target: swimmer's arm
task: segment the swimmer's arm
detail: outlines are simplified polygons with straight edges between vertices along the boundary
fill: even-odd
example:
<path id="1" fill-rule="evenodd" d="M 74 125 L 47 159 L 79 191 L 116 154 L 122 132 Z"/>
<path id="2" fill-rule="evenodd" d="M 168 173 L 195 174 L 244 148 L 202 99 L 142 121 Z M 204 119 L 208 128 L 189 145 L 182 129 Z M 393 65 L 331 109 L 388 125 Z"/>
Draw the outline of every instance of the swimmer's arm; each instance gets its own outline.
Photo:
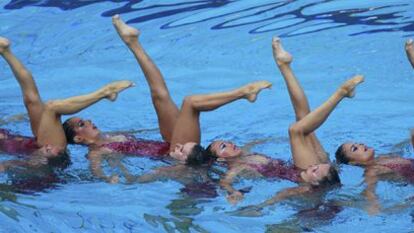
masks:
<path id="1" fill-rule="evenodd" d="M 414 68 L 414 51 L 413 47 L 412 43 L 413 45 L 413 41 L 414 40 L 411 39 L 407 40 L 405 47 L 407 57 L 413 68 Z"/>
<path id="2" fill-rule="evenodd" d="M 4 133 L 0 133 L 0 140 L 6 140 L 8 137 L 8 135 Z"/>
<path id="3" fill-rule="evenodd" d="M 363 192 L 363 194 L 367 200 L 368 201 L 367 212 L 372 215 L 375 214 L 379 213 L 380 209 L 380 207 L 377 196 L 375 192 L 376 186 L 378 181 L 378 177 L 376 173 L 375 169 L 370 169 L 365 172 L 365 180 L 364 180 L 367 186 Z"/>
<path id="4" fill-rule="evenodd" d="M 246 143 L 241 149 L 244 151 L 251 151 L 251 150 L 254 146 L 266 143 L 272 140 L 272 138 L 268 137 L 270 138 L 257 139 L 253 141 Z"/>
<path id="5" fill-rule="evenodd" d="M 226 190 L 229 195 L 230 195 L 235 192 L 237 192 L 239 191 L 232 186 L 234 180 L 241 171 L 240 169 L 230 169 L 220 181 L 220 186 L 225 190 Z"/>
<path id="6" fill-rule="evenodd" d="M 135 176 L 130 174 L 129 170 L 121 163 L 119 163 L 118 166 L 119 168 L 122 172 L 127 182 L 130 183 L 134 182 L 136 179 L 136 177 Z"/>
<path id="7" fill-rule="evenodd" d="M 302 195 L 306 193 L 311 191 L 311 188 L 308 186 L 298 186 L 300 187 L 288 188 L 277 193 L 276 195 L 269 199 L 257 205 L 250 205 L 242 208 L 235 212 L 238 214 L 244 216 L 253 216 L 251 215 L 257 216 L 262 215 L 262 211 L 265 207 L 273 205 L 279 202 L 292 197 Z"/>
<path id="8" fill-rule="evenodd" d="M 136 178 L 137 182 L 142 183 L 148 183 L 157 181 L 165 179 L 167 176 L 168 178 L 168 174 L 165 174 L 170 170 L 174 168 L 172 167 L 163 167 L 155 169 L 154 170 L 146 174 L 141 175 Z"/>
<path id="9" fill-rule="evenodd" d="M 117 176 L 106 176 L 102 168 L 102 155 L 101 155 L 97 152 L 91 152 L 88 154 L 88 158 L 90 163 L 90 168 L 91 172 L 94 176 L 95 177 L 103 180 L 108 183 L 118 183 L 119 179 Z"/>
<path id="10" fill-rule="evenodd" d="M 118 168 L 122 173 L 122 174 L 125 178 L 127 183 L 133 183 L 136 179 L 136 177 L 135 176 L 130 174 L 129 170 L 124 165 L 122 162 L 122 158 L 115 156 L 117 157 L 112 157 L 109 159 L 107 159 L 108 164 L 112 167 L 110 168 Z"/>
<path id="11" fill-rule="evenodd" d="M 129 87 L 133 86 L 133 83 L 129 81 L 117 81 L 119 82 L 114 82 L 103 87 L 89 94 L 72 97 L 66 99 L 49 101 L 46 105 L 48 110 L 54 111 L 57 115 L 67 115 L 74 114 L 84 109 L 105 98 L 109 99 L 113 101 L 116 99 L 118 93 L 123 90 Z"/>
<path id="12" fill-rule="evenodd" d="M 149 183 L 157 181 L 161 179 L 160 173 L 159 175 L 157 172 L 152 172 L 150 173 L 144 174 L 137 177 L 136 180 L 139 183 Z"/>
<path id="13" fill-rule="evenodd" d="M 306 193 L 311 191 L 311 188 L 308 186 L 300 186 L 298 187 L 288 188 L 277 193 L 276 195 L 262 203 L 257 206 L 257 207 L 262 208 L 272 205 L 279 202 L 290 198 L 296 196 L 302 195 Z"/>
<path id="14" fill-rule="evenodd" d="M 244 168 L 240 167 L 238 168 L 229 170 L 226 174 L 225 177 L 220 180 L 220 186 L 227 191 L 228 195 L 227 194 L 227 199 L 230 203 L 235 204 L 243 199 L 243 193 L 233 187 L 232 185 L 234 181 L 238 174 L 240 174 L 243 169 Z"/>
<path id="15" fill-rule="evenodd" d="M 414 129 L 411 129 L 411 141 L 413 149 L 414 149 Z"/>

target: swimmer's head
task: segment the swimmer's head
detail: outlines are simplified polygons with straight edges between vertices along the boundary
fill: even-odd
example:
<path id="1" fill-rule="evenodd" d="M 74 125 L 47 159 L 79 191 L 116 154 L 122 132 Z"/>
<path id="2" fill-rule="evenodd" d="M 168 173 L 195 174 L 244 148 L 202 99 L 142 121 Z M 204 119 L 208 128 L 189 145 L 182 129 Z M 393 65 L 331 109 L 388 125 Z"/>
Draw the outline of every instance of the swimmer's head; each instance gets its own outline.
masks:
<path id="1" fill-rule="evenodd" d="M 70 157 L 68 151 L 66 150 L 64 150 L 60 152 L 58 156 L 54 157 L 48 158 L 48 165 L 53 167 L 56 168 L 64 169 L 68 167 L 71 163 Z"/>
<path id="2" fill-rule="evenodd" d="M 62 154 L 66 152 L 66 149 L 60 146 L 46 145 L 42 146 L 40 148 L 33 152 L 33 155 L 42 156 L 40 157 L 49 158 L 47 159 L 52 158 L 58 157 Z"/>
<path id="3" fill-rule="evenodd" d="M 35 156 L 39 156 L 47 159 L 47 164 L 51 166 L 64 169 L 65 168 L 69 166 L 71 162 L 70 159 L 68 152 L 65 148 L 59 146 L 45 145 L 33 152 L 34 157 Z"/>
<path id="4" fill-rule="evenodd" d="M 186 142 L 188 143 L 182 144 L 177 143 L 174 148 L 174 150 L 170 152 L 170 156 L 177 160 L 182 162 L 188 165 L 200 165 L 209 162 L 209 158 L 207 154 L 205 153 L 205 149 L 200 145 L 194 142 Z"/>
<path id="5" fill-rule="evenodd" d="M 217 140 L 219 141 L 215 141 L 212 143 L 207 147 L 207 152 L 212 156 L 210 157 L 215 157 L 220 160 L 220 159 L 223 160 L 240 156 L 242 155 L 242 150 L 234 144 L 232 142 Z"/>
<path id="6" fill-rule="evenodd" d="M 374 159 L 375 153 L 374 149 L 366 146 L 367 145 L 356 143 L 343 143 L 337 150 L 335 154 L 337 162 L 340 163 L 348 164 L 349 163 L 357 165 L 362 165 Z"/>
<path id="7" fill-rule="evenodd" d="M 212 158 L 209 155 L 206 151 L 202 146 L 197 144 L 198 145 L 195 145 L 188 156 L 186 160 L 186 164 L 189 165 L 196 165 L 209 164 Z"/>
<path id="8" fill-rule="evenodd" d="M 313 165 L 307 168 L 306 170 L 301 172 L 301 176 L 302 180 L 314 186 L 320 187 L 325 186 L 340 184 L 340 180 L 337 169 L 333 166 L 329 164 L 316 164 L 318 165 Z"/>
<path id="9" fill-rule="evenodd" d="M 77 117 L 73 117 L 68 119 L 63 123 L 63 126 L 67 140 L 68 144 L 81 144 L 88 145 L 95 141 L 99 137 L 100 133 L 99 129 L 89 120 L 85 120 L 81 118 Z"/>

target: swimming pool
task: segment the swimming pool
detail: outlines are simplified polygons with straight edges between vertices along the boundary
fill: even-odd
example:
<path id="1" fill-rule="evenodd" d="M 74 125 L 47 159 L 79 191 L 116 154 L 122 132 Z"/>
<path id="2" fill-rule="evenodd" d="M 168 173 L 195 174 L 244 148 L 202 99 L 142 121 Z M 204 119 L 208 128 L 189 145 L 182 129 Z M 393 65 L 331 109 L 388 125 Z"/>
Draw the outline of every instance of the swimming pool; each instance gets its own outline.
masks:
<path id="1" fill-rule="evenodd" d="M 113 80 L 132 79 L 138 86 L 121 94 L 116 103 L 102 102 L 78 115 L 92 119 L 105 131 L 131 131 L 144 138 L 160 140 L 155 113 L 152 106 L 147 86 L 132 56 L 119 39 L 112 27 L 110 16 L 119 12 L 125 20 L 141 30 L 141 42 L 163 72 L 174 100 L 179 104 L 185 95 L 225 90 L 255 80 L 265 79 L 273 82 L 272 90 L 263 92 L 255 104 L 240 101 L 202 116 L 203 145 L 219 138 L 233 141 L 241 145 L 257 140 L 266 141 L 252 150 L 277 158 L 290 159 L 287 128 L 294 118 L 286 88 L 272 58 L 270 42 L 273 35 L 281 35 L 285 48 L 294 55 L 293 67 L 305 90 L 313 109 L 330 95 L 344 79 L 358 73 L 365 75 L 367 81 L 358 88 L 355 99 L 343 101 L 317 133 L 332 160 L 337 146 L 345 140 L 363 141 L 377 149 L 377 153 L 395 152 L 410 158 L 413 152 L 408 142 L 410 128 L 414 127 L 414 86 L 413 71 L 405 56 L 403 46 L 405 39 L 414 36 L 414 4 L 409 1 L 311 1 L 224 1 L 26 1 L 1 1 L 0 20 L 0 34 L 12 39 L 14 51 L 34 74 L 43 99 L 60 98 L 87 92 Z M 381 182 L 376 190 L 385 212 L 371 217 L 363 210 L 366 203 L 360 194 L 363 189 L 362 169 L 344 165 L 341 170 L 342 188 L 331 192 L 323 198 L 323 204 L 297 200 L 285 202 L 266 209 L 262 217 L 238 217 L 228 213 L 242 206 L 259 203 L 278 191 L 295 185 L 287 181 L 242 180 L 237 184 L 238 188 L 253 186 L 244 201 L 235 207 L 227 203 L 224 191 L 217 189 L 218 195 L 188 195 L 187 186 L 172 180 L 143 184 L 128 184 L 122 176 L 120 184 L 110 185 L 93 178 L 89 171 L 85 148 L 71 145 L 72 165 L 56 179 L 22 193 L 10 189 L 12 178 L 1 175 L 0 224 L 3 232 L 203 232 L 283 232 L 287 231 L 348 232 L 353 229 L 363 232 L 413 232 L 413 206 L 406 199 L 414 195 L 414 186 Z M 28 124 L 18 85 L 5 63 L 0 62 L 0 99 L 1 127 L 26 135 L 30 135 Z M 120 161 L 134 174 L 141 174 L 165 163 L 161 161 L 129 157 Z M 116 174 L 118 170 L 107 165 L 107 172 Z M 399 209 L 395 207 L 401 203 L 409 206 Z M 3 155 L 2 160 L 11 159 L 10 155 Z"/>

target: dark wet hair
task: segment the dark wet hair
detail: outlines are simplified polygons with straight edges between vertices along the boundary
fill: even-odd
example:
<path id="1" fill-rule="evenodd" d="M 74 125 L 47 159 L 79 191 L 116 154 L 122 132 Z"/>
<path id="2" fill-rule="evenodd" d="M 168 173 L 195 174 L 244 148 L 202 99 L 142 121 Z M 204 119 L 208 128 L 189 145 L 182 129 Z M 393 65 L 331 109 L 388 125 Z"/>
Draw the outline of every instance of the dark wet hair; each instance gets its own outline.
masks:
<path id="1" fill-rule="evenodd" d="M 73 118 L 69 118 L 62 124 L 64 131 L 66 137 L 67 143 L 71 144 L 75 144 L 74 138 L 76 135 L 76 133 L 73 127 L 70 122 L 71 119 L 73 119 Z"/>
<path id="2" fill-rule="evenodd" d="M 196 144 L 191 151 L 186 160 L 186 164 L 189 165 L 199 165 L 206 164 L 210 162 L 211 158 L 206 151 L 201 145 L 197 144 Z"/>
<path id="3" fill-rule="evenodd" d="M 60 152 L 57 156 L 48 158 L 48 165 L 54 168 L 65 169 L 71 164 L 71 162 L 69 154 L 67 150 L 66 149 Z"/>
<path id="4" fill-rule="evenodd" d="M 317 186 L 319 187 L 323 187 L 336 185 L 340 185 L 341 183 L 340 178 L 338 172 L 338 171 L 332 164 L 329 169 L 328 173 L 324 178 L 319 181 Z"/>
<path id="5" fill-rule="evenodd" d="M 212 151 L 212 146 L 214 142 L 212 142 L 206 149 L 206 154 L 212 159 L 217 159 L 218 156 Z"/>
<path id="6" fill-rule="evenodd" d="M 348 164 L 350 162 L 349 158 L 347 158 L 344 152 L 343 148 L 344 144 L 342 144 L 342 145 L 338 147 L 337 151 L 335 152 L 336 162 L 339 163 Z"/>

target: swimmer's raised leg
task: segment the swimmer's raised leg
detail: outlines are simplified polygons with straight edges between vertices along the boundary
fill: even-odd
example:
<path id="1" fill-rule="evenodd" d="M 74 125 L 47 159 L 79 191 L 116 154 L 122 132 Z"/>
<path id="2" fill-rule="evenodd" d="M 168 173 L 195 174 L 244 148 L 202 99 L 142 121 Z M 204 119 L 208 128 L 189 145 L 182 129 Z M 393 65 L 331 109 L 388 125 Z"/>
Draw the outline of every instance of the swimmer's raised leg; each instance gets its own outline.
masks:
<path id="1" fill-rule="evenodd" d="M 115 101 L 119 93 L 135 85 L 132 82 L 127 80 L 117 81 L 108 84 L 93 92 L 87 94 L 75 96 L 64 99 L 58 100 L 54 100 L 49 103 L 50 107 L 53 111 L 59 115 L 69 115 L 77 113 L 86 108 L 105 98 L 111 101 Z"/>
<path id="2" fill-rule="evenodd" d="M 289 64 L 292 62 L 292 56 L 288 52 L 283 49 L 280 38 L 274 37 L 272 41 L 272 46 L 274 59 L 279 68 L 280 71 L 284 79 L 288 89 L 289 94 L 295 113 L 296 117 L 296 121 L 298 121 L 308 114 L 310 112 L 310 108 L 305 94 L 303 90 L 295 76 Z"/>
<path id="3" fill-rule="evenodd" d="M 12 52 L 10 48 L 10 43 L 8 39 L 0 37 L 0 54 L 6 61 L 9 65 L 22 90 L 24 103 L 29 115 L 32 131 L 35 137 L 37 136 L 37 132 L 39 128 L 41 117 L 43 111 L 44 105 L 40 97 L 38 90 L 31 74 Z"/>
<path id="4" fill-rule="evenodd" d="M 414 44 L 413 39 L 410 39 L 406 41 L 405 48 L 408 59 L 414 69 Z"/>
<path id="5" fill-rule="evenodd" d="M 8 39 L 3 37 L 0 37 L 0 54 L 2 54 L 11 48 L 8 47 L 10 47 L 10 43 Z"/>
<path id="6" fill-rule="evenodd" d="M 313 132 L 324 123 L 330 114 L 341 100 L 346 97 L 350 98 L 354 96 L 354 91 L 355 87 L 364 81 L 363 76 L 357 75 L 344 83 L 329 99 L 316 109 L 308 114 L 304 118 L 290 126 L 289 131 L 290 141 L 292 152 L 293 157 L 295 165 L 303 169 L 305 169 L 310 165 L 316 164 L 320 163 L 315 156 L 312 150 L 309 146 L 305 139 L 307 135 Z"/>
<path id="7" fill-rule="evenodd" d="M 231 91 L 219 93 L 200 95 L 187 96 L 184 100 L 174 129 L 171 145 L 173 146 L 177 143 L 195 142 L 200 143 L 200 131 L 199 118 L 200 112 L 211 111 L 236 100 L 244 98 L 251 102 L 255 101 L 259 92 L 264 89 L 270 88 L 272 84 L 266 81 L 258 81 L 246 85 Z"/>
<path id="8" fill-rule="evenodd" d="M 287 86 L 292 105 L 295 111 L 296 121 L 300 120 L 307 115 L 310 111 L 309 103 L 303 89 L 294 74 L 290 66 L 293 59 L 290 53 L 284 50 L 279 37 L 273 37 L 272 44 L 273 53 L 274 59 L 284 79 Z M 315 154 L 318 155 L 320 161 L 324 161 L 327 162 L 329 158 L 322 145 L 318 139 L 315 133 L 311 133 L 306 136 L 306 139 L 310 145 L 312 145 Z"/>
<path id="9" fill-rule="evenodd" d="M 112 19 L 115 28 L 121 38 L 128 47 L 135 57 L 143 72 L 150 89 L 153 104 L 157 114 L 160 131 L 162 136 L 165 141 L 170 142 L 172 137 L 172 134 L 179 112 L 177 107 L 171 98 L 163 77 L 159 69 L 158 68 L 147 54 L 139 42 L 138 37 L 140 33 L 138 30 L 124 23 L 118 15 L 114 15 Z"/>

